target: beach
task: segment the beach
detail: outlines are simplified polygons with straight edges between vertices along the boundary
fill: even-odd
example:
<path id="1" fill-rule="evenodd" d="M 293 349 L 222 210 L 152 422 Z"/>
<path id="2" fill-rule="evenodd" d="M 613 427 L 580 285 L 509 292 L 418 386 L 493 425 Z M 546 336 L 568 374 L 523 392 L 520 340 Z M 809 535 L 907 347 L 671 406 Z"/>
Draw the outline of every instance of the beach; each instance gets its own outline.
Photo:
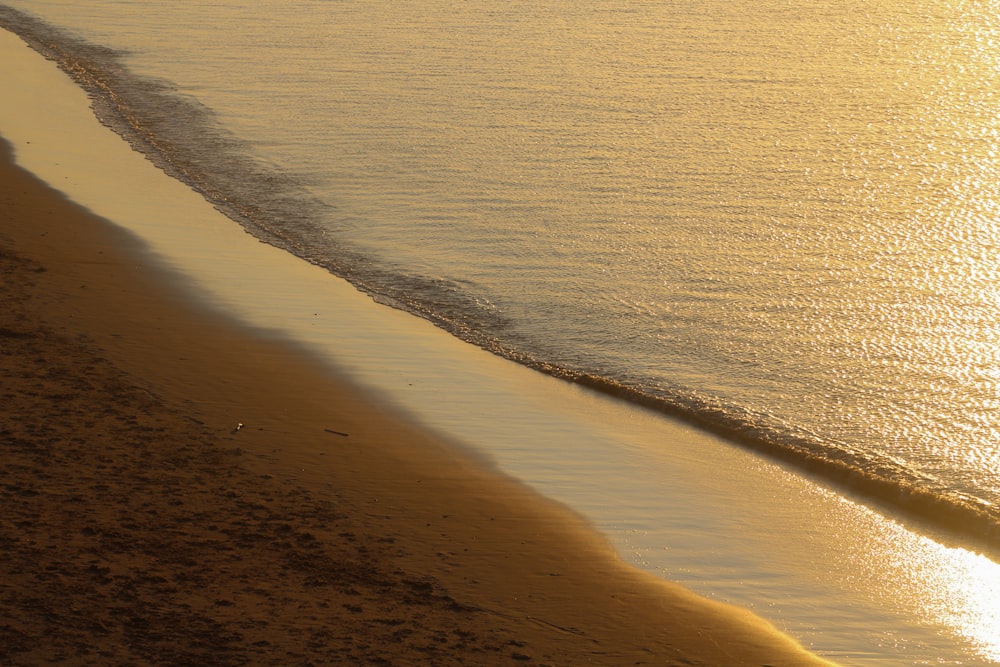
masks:
<path id="1" fill-rule="evenodd" d="M 853 142 L 810 157 L 804 175 L 786 177 L 786 157 L 806 158 L 818 122 L 845 123 L 840 112 L 781 114 L 781 143 L 757 153 L 739 139 L 748 117 L 738 112 L 720 136 L 741 163 L 716 183 L 712 146 L 684 170 L 687 142 L 711 136 L 712 113 L 737 112 L 758 97 L 802 92 L 806 112 L 817 91 L 794 76 L 732 88 L 726 74 L 772 66 L 768 9 L 746 23 L 748 3 L 727 8 L 754 59 L 727 59 L 703 78 L 719 22 L 660 6 L 524 4 L 498 14 L 490 3 L 406 5 L 259 2 L 254 20 L 231 21 L 244 3 L 7 2 L 1 3 L 0 133 L 0 477 L 0 664 L 812 664 L 815 655 L 842 665 L 996 664 L 1000 659 L 1000 566 L 982 551 L 984 531 L 912 510 L 908 496 L 883 496 L 782 453 L 829 454 L 894 485 L 921 474 L 906 443 L 950 443 L 931 457 L 947 469 L 913 488 L 958 508 L 995 493 L 992 394 L 995 351 L 993 217 L 965 215 L 978 204 L 971 191 L 959 203 L 963 222 L 907 226 L 925 211 L 850 206 L 853 179 L 828 165 L 853 162 Z M 586 59 L 602 50 L 588 35 L 616 36 L 629 65 L 603 58 L 582 87 L 547 69 L 554 49 Z M 705 206 L 695 172 L 721 193 L 757 192 L 740 210 Z M 792 20 L 799 54 L 843 24 Z M 654 90 L 698 114 L 691 124 L 673 122 Z M 969 118 L 961 104 L 941 118 L 920 120 L 925 131 Z M 569 21 L 551 42 L 531 37 L 558 13 Z M 618 141 L 642 117 L 664 133 Z M 966 281 L 951 263 L 962 256 L 982 266 Z M 824 70 L 837 77 L 853 72 L 850 60 L 831 58 Z M 889 257 L 900 238 L 930 254 Z M 859 145 L 872 147 L 889 127 L 875 122 Z M 811 199 L 810 183 L 844 195 Z M 856 281 L 826 270 L 846 260 Z M 705 107 L 702 92 L 734 92 Z M 727 423 L 765 438 L 731 437 Z M 867 32 L 844 43 L 871 45 Z M 918 309 L 906 318 L 890 304 Z"/>
<path id="2" fill-rule="evenodd" d="M 133 237 L 80 207 L 17 166 L 5 146 L 0 197 L 1 318 L 3 479 L 1 660 L 6 664 L 748 664 L 822 664 L 764 621 L 744 611 L 706 600 L 630 567 L 582 519 L 406 420 L 296 348 L 228 321 L 192 300 Z"/>
<path id="3" fill-rule="evenodd" d="M 4 262 L 0 423 L 4 557 L 0 664 L 170 664 L 800 664 L 806 657 L 775 629 L 823 657 L 846 665 L 997 664 L 998 566 L 953 536 L 865 502 L 849 485 L 836 485 L 677 420 L 534 370 L 457 338 L 400 305 L 303 258 L 302 249 L 264 235 L 222 191 L 197 185 L 155 134 L 137 136 L 107 114 L 115 91 L 95 90 L 77 59 L 47 60 L 10 33 L 0 31 L 0 136 L 5 138 L 0 256 Z M 215 157 L 208 171 L 232 173 L 254 191 L 269 184 L 249 162 Z M 293 221 L 313 214 L 308 197 L 287 200 Z M 198 113 L 165 101 L 167 114 L 187 126 Z M 367 202 L 376 206 L 392 188 L 373 188 Z M 385 243 L 401 247 L 411 235 L 398 229 Z M 337 218 L 352 219 L 338 194 Z M 149 91 L 141 82 L 116 89 Z"/>

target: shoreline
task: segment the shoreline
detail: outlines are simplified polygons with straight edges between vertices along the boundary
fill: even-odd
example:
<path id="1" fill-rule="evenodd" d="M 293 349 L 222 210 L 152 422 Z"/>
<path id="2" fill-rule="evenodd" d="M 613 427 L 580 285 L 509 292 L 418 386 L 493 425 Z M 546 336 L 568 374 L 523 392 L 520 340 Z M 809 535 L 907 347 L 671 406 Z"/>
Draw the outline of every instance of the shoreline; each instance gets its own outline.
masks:
<path id="1" fill-rule="evenodd" d="M 5 626 L 6 662 L 30 665 L 70 657 L 95 663 L 114 659 L 176 662 L 209 658 L 217 664 L 284 662 L 305 657 L 326 662 L 471 664 L 531 659 L 536 663 L 663 664 L 683 660 L 712 664 L 823 664 L 765 622 L 741 610 L 706 600 L 625 565 L 582 519 L 407 423 L 287 346 L 265 340 L 163 289 L 134 238 L 85 212 L 3 156 L 3 264 L 7 321 L 0 327 L 10 371 L 2 438 L 11 444 L 4 472 L 5 605 L 19 621 Z"/>
<path id="2" fill-rule="evenodd" d="M 997 639 L 991 611 L 996 567 L 975 555 L 936 544 L 842 495 L 711 435 L 540 374 L 456 340 L 422 320 L 379 304 L 322 270 L 255 239 L 179 181 L 168 177 L 94 118 L 87 96 L 54 66 L 7 33 L 0 33 L 0 50 L 13 66 L 4 73 L 8 95 L 0 105 L 0 131 L 16 146 L 17 164 L 100 217 L 91 231 L 105 230 L 105 244 L 75 266 L 90 278 L 62 286 L 73 304 L 92 286 L 89 263 L 103 264 L 107 248 L 122 248 L 137 279 L 202 323 L 219 324 L 231 334 L 219 347 L 232 361 L 215 373 L 187 368 L 194 360 L 186 347 L 203 342 L 197 329 L 187 339 L 136 337 L 132 327 L 105 329 L 99 342 L 105 357 L 140 344 L 137 386 L 150 387 L 149 364 L 172 368 L 169 389 L 180 397 L 181 421 L 191 421 L 190 384 L 213 410 L 225 410 L 227 426 L 212 425 L 215 442 L 246 454 L 245 441 L 264 436 L 282 444 L 254 454 L 262 484 L 281 465 L 291 494 L 336 479 L 325 472 L 344 455 L 357 432 L 339 423 L 314 424 L 325 436 L 289 429 L 287 408 L 269 399 L 247 408 L 244 367 L 274 363 L 264 386 L 288 370 L 265 350 L 279 349 L 307 369 L 286 391 L 305 399 L 301 414 L 339 416 L 340 397 L 304 386 L 326 387 L 326 382 L 364 388 L 352 404 L 378 411 L 372 423 L 401 416 L 417 438 L 394 445 L 429 447 L 462 470 L 450 483 L 474 473 L 455 494 L 467 498 L 479 494 L 475 479 L 508 479 L 514 504 L 538 502 L 562 512 L 573 529 L 595 541 L 581 552 L 563 548 L 562 560 L 589 558 L 611 544 L 621 560 L 654 577 L 764 616 L 771 625 L 828 658 L 851 664 L 911 664 L 916 659 L 971 659 L 970 664 L 990 664 Z M 139 329 L 160 330 L 169 318 L 159 304 L 139 298 L 114 314 L 100 298 L 80 313 L 58 311 L 59 318 L 102 315 L 103 321 L 133 322 L 140 309 L 150 309 Z M 379 470 L 360 516 L 398 518 Z M 456 566 L 454 545 L 443 536 L 436 557 L 416 564 L 428 581 L 438 581 L 424 568 Z M 455 511 L 442 507 L 409 528 L 454 530 Z M 488 545 L 472 543 L 484 569 L 497 566 Z M 390 450 L 384 463 L 394 470 L 411 464 Z M 108 281 L 108 291 L 139 285 L 132 279 Z M 72 249 L 80 237 L 59 235 Z M 545 527 L 531 539 L 549 540 Z M 247 426 L 232 434 L 234 418 Z M 417 473 L 428 462 L 417 453 Z M 100 326 L 84 332 L 95 341 Z M 363 550 L 385 549 L 381 540 Z"/>

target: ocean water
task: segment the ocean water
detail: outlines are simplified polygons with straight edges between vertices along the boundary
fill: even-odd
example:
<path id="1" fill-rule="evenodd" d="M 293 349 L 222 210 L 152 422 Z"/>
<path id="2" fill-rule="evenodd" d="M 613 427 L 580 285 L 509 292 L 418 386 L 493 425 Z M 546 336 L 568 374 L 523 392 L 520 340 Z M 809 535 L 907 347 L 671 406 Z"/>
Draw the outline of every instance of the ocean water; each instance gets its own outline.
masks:
<path id="1" fill-rule="evenodd" d="M 997 156 L 1000 9 L 988 2 L 839 3 L 732 2 L 534 3 L 149 2 L 6 0 L 5 6 L 43 18 L 48 26 L 0 5 L 0 20 L 60 59 L 95 96 L 98 115 L 174 176 L 191 185 L 256 236 L 346 278 L 376 299 L 427 319 L 465 340 L 533 368 L 684 419 L 875 502 L 888 513 L 928 523 L 966 545 L 995 554 L 1000 546 L 1000 443 L 997 438 L 1000 364 Z"/>

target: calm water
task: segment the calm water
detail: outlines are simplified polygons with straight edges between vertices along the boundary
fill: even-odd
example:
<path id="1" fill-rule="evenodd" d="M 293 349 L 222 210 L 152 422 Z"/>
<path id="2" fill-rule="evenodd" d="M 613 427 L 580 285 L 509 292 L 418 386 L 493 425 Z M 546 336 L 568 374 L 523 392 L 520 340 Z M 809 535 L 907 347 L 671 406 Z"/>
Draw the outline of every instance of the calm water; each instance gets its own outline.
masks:
<path id="1" fill-rule="evenodd" d="M 197 187 L 258 236 L 346 277 L 377 298 L 430 319 L 460 337 L 526 364 L 683 417 L 853 488 L 905 515 L 922 517 L 988 548 L 1000 549 L 1000 256 L 1000 154 L 1000 3 L 953 0 L 879 3 L 845 2 L 421 2 L 168 2 L 6 0 L 5 5 L 36 14 L 101 48 L 46 36 L 91 86 L 108 92 L 98 113 L 174 173 Z"/>

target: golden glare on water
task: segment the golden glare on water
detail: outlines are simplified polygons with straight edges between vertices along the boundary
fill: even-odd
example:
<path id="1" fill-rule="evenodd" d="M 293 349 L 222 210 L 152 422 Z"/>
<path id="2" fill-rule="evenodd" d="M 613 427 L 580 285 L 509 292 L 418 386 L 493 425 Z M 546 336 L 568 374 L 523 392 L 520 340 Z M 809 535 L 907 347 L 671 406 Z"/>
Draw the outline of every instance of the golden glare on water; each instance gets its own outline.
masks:
<path id="1" fill-rule="evenodd" d="M 960 548 L 949 548 L 928 540 L 924 554 L 925 558 L 899 564 L 903 580 L 911 582 L 911 586 L 901 587 L 898 594 L 917 597 L 914 592 L 920 592 L 917 602 L 927 618 L 964 636 L 986 658 L 1000 662 L 1000 565 L 982 555 Z"/>
<path id="2" fill-rule="evenodd" d="M 937 575 L 943 587 L 951 592 L 949 599 L 937 609 L 929 610 L 932 616 L 937 616 L 947 624 L 956 628 L 978 646 L 984 655 L 993 660 L 1000 662 L 1000 566 L 984 556 L 957 549 L 958 553 L 950 554 L 954 563 L 952 568 L 938 570 Z"/>
<path id="3" fill-rule="evenodd" d="M 73 25 L 93 41 L 129 51 L 128 66 L 171 82 L 213 111 L 227 131 L 250 136 L 255 157 L 303 174 L 333 214 L 317 228 L 393 268 L 376 277 L 424 276 L 428 309 L 499 337 L 530 356 L 631 383 L 650 396 L 709 408 L 782 443 L 795 436 L 878 473 L 982 508 L 1000 505 L 1000 3 L 959 0 L 664 2 L 513 2 L 339 3 L 304 1 L 134 3 L 123 0 L 1 0 Z M 889 527 L 877 537 L 884 550 L 852 563 L 862 582 L 842 581 L 845 595 L 883 597 L 882 606 L 941 629 L 942 645 L 959 637 L 988 659 L 1000 662 L 1000 566 L 985 557 Z M 256 206 L 267 184 L 212 154 L 192 153 L 223 192 L 244 182 Z M 290 234 L 305 210 L 298 198 L 278 196 Z M 196 124 L 183 121 L 172 138 L 204 151 Z M 300 246 L 318 261 L 329 248 L 306 229 Z M 233 11 L 251 11 L 255 20 L 232 21 Z M 155 107 L 153 116 L 185 119 Z M 389 286 L 415 293 L 406 280 Z"/>
<path id="4" fill-rule="evenodd" d="M 865 537 L 852 547 L 842 543 L 831 548 L 831 553 L 840 553 L 831 560 L 831 573 L 852 580 L 852 586 L 880 599 L 887 609 L 893 609 L 901 616 L 916 616 L 929 627 L 936 627 L 942 636 L 961 636 L 979 660 L 1000 663 L 1000 563 L 962 547 L 952 546 L 913 531 L 894 521 L 887 521 L 871 509 L 842 499 L 839 506 Z"/>

